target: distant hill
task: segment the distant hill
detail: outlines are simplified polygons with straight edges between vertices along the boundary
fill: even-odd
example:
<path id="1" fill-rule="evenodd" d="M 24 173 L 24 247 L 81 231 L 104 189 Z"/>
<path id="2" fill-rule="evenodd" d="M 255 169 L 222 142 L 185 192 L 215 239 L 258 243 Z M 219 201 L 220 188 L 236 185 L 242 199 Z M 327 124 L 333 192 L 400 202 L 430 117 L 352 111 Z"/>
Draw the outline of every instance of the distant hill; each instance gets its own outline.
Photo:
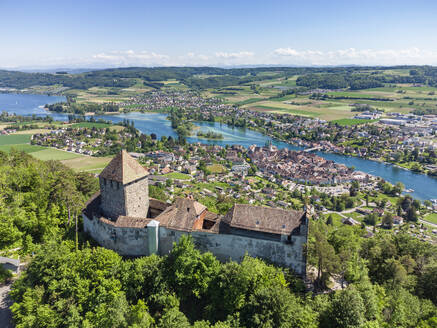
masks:
<path id="1" fill-rule="evenodd" d="M 356 89 L 363 89 L 380 85 L 384 83 L 419 83 L 437 86 L 437 67 L 425 66 L 368 67 L 353 66 L 335 67 L 268 67 L 225 68 L 209 67 L 153 67 L 149 68 L 141 67 L 116 68 L 88 71 L 84 69 L 71 70 L 58 68 L 53 72 L 27 72 L 0 70 L 0 87 L 10 87 L 20 89 L 37 85 L 46 86 L 57 84 L 74 89 L 86 89 L 97 86 L 103 87 L 126 88 L 138 83 L 138 79 L 143 80 L 145 85 L 152 84 L 159 87 L 155 82 L 175 79 L 180 81 L 189 87 L 197 89 L 214 88 L 246 84 L 258 81 L 281 77 L 300 76 L 297 85 L 312 88 L 350 87 Z M 398 69 L 410 70 L 410 75 L 400 75 L 392 72 Z M 60 71 L 64 74 L 55 74 Z"/>

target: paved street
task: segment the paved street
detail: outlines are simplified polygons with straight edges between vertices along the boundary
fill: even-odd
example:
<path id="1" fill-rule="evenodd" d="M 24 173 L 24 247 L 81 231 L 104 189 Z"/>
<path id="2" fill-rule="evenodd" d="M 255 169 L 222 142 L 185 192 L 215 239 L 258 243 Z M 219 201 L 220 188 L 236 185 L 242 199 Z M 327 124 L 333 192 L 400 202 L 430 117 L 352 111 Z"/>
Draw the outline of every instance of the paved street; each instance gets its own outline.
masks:
<path id="1" fill-rule="evenodd" d="M 11 303 L 10 299 L 8 298 L 8 294 L 10 290 L 11 284 L 7 284 L 0 287 L 0 327 L 3 328 L 12 328 L 14 327 L 12 323 L 11 322 L 11 313 L 9 309 L 9 307 Z"/>

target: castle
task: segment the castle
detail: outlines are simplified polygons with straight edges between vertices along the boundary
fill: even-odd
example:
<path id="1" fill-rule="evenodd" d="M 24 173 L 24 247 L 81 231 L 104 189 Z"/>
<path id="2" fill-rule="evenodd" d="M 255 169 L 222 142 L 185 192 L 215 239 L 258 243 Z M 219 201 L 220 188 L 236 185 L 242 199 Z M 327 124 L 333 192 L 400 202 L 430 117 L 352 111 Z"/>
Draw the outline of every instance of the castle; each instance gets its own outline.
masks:
<path id="1" fill-rule="evenodd" d="M 226 215 L 220 216 L 211 212 L 203 205 L 191 198 L 177 198 L 172 205 L 155 199 L 148 197 L 148 172 L 123 149 L 99 175 L 100 192 L 96 193 L 87 203 L 82 213 L 83 217 L 84 230 L 103 247 L 113 250 L 124 256 L 146 256 L 154 253 L 164 255 L 170 252 L 174 243 L 184 234 L 190 234 L 196 246 L 203 251 L 210 251 L 221 261 L 231 260 L 240 261 L 246 253 L 251 256 L 265 259 L 273 263 L 291 268 L 298 274 L 306 275 L 306 260 L 304 249 L 308 234 L 308 219 L 305 212 L 241 204 L 235 204 Z"/>

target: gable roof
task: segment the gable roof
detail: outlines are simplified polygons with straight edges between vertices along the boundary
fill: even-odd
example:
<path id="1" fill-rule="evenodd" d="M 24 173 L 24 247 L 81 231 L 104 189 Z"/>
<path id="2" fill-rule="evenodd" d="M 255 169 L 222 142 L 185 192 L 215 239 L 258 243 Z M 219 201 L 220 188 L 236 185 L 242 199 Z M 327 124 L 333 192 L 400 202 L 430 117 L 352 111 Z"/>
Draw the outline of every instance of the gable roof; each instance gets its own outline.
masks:
<path id="1" fill-rule="evenodd" d="M 155 219 L 168 228 L 171 228 L 176 230 L 191 231 L 196 220 L 207 208 L 203 205 L 194 200 L 186 198 L 177 198 L 173 205 L 169 207 L 162 213 L 158 216 Z"/>
<path id="2" fill-rule="evenodd" d="M 302 211 L 286 210 L 261 206 L 257 206 L 242 204 L 235 204 L 231 210 L 226 215 L 222 221 L 226 223 L 230 226 L 241 229 L 278 234 L 289 234 L 303 223 L 303 218 L 306 213 Z"/>
<path id="3" fill-rule="evenodd" d="M 139 163 L 124 150 L 120 151 L 104 169 L 99 176 L 106 179 L 116 181 L 125 184 L 131 182 L 148 175 L 147 170 L 142 167 Z"/>

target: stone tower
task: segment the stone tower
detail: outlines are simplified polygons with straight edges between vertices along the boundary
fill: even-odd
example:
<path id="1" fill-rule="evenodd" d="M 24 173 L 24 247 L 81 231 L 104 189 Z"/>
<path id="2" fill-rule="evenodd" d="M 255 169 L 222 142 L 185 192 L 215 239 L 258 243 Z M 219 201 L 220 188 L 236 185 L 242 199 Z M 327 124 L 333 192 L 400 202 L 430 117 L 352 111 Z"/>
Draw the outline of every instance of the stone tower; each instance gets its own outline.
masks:
<path id="1" fill-rule="evenodd" d="M 140 217 L 146 219 L 149 207 L 148 186 L 148 172 L 133 158 L 123 149 L 106 167 L 99 176 L 101 199 L 101 208 L 103 215 L 115 221 L 119 216 Z"/>

